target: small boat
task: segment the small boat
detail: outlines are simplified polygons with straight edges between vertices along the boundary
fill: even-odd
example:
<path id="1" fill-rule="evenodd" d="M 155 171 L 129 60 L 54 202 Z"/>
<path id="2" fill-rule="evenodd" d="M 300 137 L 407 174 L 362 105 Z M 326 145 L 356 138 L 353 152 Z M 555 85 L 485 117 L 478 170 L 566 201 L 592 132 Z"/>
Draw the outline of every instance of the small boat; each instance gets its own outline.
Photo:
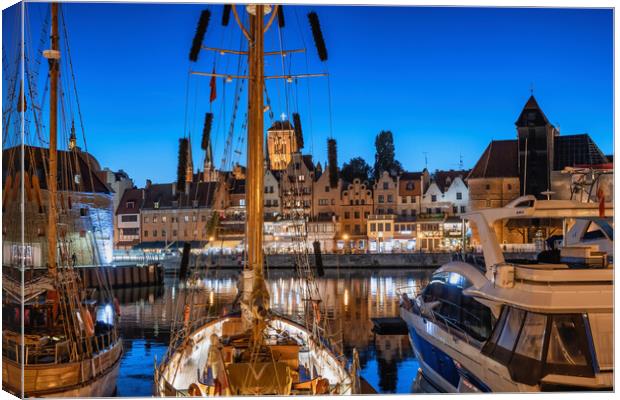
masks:
<path id="1" fill-rule="evenodd" d="M 502 208 L 474 211 L 464 216 L 478 229 L 484 255 L 484 266 L 454 260 L 436 270 L 426 288 L 401 288 L 401 316 L 407 323 L 411 342 L 425 378 L 433 387 L 444 392 L 515 392 L 613 390 L 613 205 L 609 203 L 585 203 L 567 200 L 538 200 L 532 196 L 522 196 Z M 495 222 L 510 219 L 527 219 L 562 220 L 564 232 L 561 249 L 540 254 L 536 263 L 510 263 L 505 260 L 493 226 Z"/>
<path id="2" fill-rule="evenodd" d="M 264 204 L 264 127 L 263 123 L 265 82 L 264 67 L 264 35 L 280 12 L 280 6 L 257 4 L 244 7 L 247 15 L 241 16 L 235 5 L 225 6 L 223 21 L 227 21 L 231 10 L 249 43 L 248 50 L 230 51 L 215 49 L 219 52 L 248 56 L 248 110 L 247 173 L 245 182 L 247 255 L 239 285 L 239 306 L 234 312 L 200 322 L 192 322 L 190 305 L 186 305 L 181 332 L 171 340 L 168 353 L 155 371 L 155 396 L 266 395 L 293 395 L 348 394 L 360 393 L 362 385 L 357 373 L 359 367 L 355 351 L 351 368 L 347 368 L 345 357 L 336 353 L 329 341 L 321 335 L 324 330 L 320 298 L 308 264 L 303 262 L 304 254 L 299 254 L 300 264 L 298 270 L 303 271 L 304 293 L 307 319 L 303 325 L 276 314 L 269 306 L 269 293 L 265 281 L 263 240 Z M 199 50 L 209 14 L 203 12 L 199 24 L 197 46 Z M 271 77 L 293 81 L 298 76 Z M 222 74 L 200 73 L 213 78 Z M 247 29 L 241 21 L 248 19 L 250 24 Z M 288 52 L 282 50 L 274 53 L 282 56 Z M 186 272 L 187 266 L 182 263 L 180 270 Z M 313 26 L 314 32 L 318 26 L 317 21 Z"/>
<path id="3" fill-rule="evenodd" d="M 49 139 L 42 131 L 40 109 L 33 104 L 35 82 L 21 83 L 19 99 L 15 99 L 16 112 L 27 121 L 26 112 L 33 113 L 38 137 L 49 144 L 49 148 L 37 147 L 26 143 L 10 146 L 10 135 L 5 135 L 3 145 L 3 280 L 2 389 L 20 397 L 101 397 L 114 395 L 123 350 L 117 327 L 118 307 L 108 287 L 104 286 L 96 291 L 87 291 L 74 267 L 79 264 L 98 265 L 100 247 L 97 241 L 97 233 L 89 211 L 90 206 L 97 212 L 113 203 L 108 187 L 95 177 L 92 170 L 96 159 L 75 147 L 68 151 L 57 150 L 58 110 L 61 106 L 59 74 L 61 58 L 59 24 L 60 4 L 50 3 L 51 49 L 43 51 L 43 56 L 49 60 L 50 99 Z M 70 147 L 75 144 L 75 132 L 72 126 Z M 8 126 L 10 113 L 6 113 L 4 123 Z M 18 132 L 19 141 L 29 135 Z M 25 100 L 28 85 L 29 101 Z M 103 188 L 103 193 L 94 187 Z"/>

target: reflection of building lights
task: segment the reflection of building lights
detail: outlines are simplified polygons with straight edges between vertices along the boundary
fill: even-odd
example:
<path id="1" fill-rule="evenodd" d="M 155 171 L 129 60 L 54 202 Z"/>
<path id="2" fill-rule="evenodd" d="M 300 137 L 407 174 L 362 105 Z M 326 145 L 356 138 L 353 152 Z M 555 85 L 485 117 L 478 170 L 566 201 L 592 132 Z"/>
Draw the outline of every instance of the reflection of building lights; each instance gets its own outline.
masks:
<path id="1" fill-rule="evenodd" d="M 209 303 L 211 307 L 214 303 L 214 291 L 210 291 L 209 298 Z"/>
<path id="2" fill-rule="evenodd" d="M 345 289 L 344 294 L 344 305 L 347 306 L 349 305 L 349 293 L 348 289 Z"/>

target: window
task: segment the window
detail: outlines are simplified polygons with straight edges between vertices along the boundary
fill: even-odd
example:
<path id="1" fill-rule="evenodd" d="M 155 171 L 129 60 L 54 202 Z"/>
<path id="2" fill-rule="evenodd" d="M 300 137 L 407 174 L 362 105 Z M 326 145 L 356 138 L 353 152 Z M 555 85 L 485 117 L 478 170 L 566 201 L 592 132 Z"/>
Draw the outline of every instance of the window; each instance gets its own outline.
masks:
<path id="1" fill-rule="evenodd" d="M 383 230 L 384 232 L 384 224 L 382 223 L 378 223 L 378 230 L 382 232 Z"/>
<path id="2" fill-rule="evenodd" d="M 355 211 L 354 213 L 354 217 L 355 219 L 359 219 L 360 218 L 360 214 L 359 211 Z"/>
<path id="3" fill-rule="evenodd" d="M 439 214 L 441 213 L 441 209 L 439 208 L 435 208 L 435 214 Z"/>
<path id="4" fill-rule="evenodd" d="M 426 208 L 426 213 L 428 214 L 432 214 L 432 209 L 430 208 Z"/>
<path id="5" fill-rule="evenodd" d="M 173 230 L 172 232 L 172 236 L 175 237 L 177 236 L 177 230 Z"/>
<path id="6" fill-rule="evenodd" d="M 135 202 L 133 201 L 127 201 L 126 203 L 126 207 L 129 209 L 133 209 L 135 205 Z"/>
<path id="7" fill-rule="evenodd" d="M 463 213 L 467 211 L 465 210 L 467 210 L 465 206 L 461 206 L 461 212 Z"/>
<path id="8" fill-rule="evenodd" d="M 359 234 L 361 233 L 360 226 L 359 224 L 356 224 L 354 228 L 354 232 L 355 234 Z"/>
<path id="9" fill-rule="evenodd" d="M 144 231 L 144 236 L 145 238 L 148 237 L 148 231 Z"/>
<path id="10" fill-rule="evenodd" d="M 512 190 L 512 185 L 510 184 L 508 184 L 507 187 L 508 190 Z"/>
<path id="11" fill-rule="evenodd" d="M 323 191 L 328 192 L 330 191 L 330 186 L 325 186 L 325 190 Z"/>
<path id="12" fill-rule="evenodd" d="M 124 222 L 137 222 L 138 220 L 138 216 L 136 215 L 122 215 L 121 217 L 121 221 Z"/>
<path id="13" fill-rule="evenodd" d="M 143 219 L 144 224 L 145 223 L 148 223 L 149 219 L 149 218 L 145 216 Z"/>
<path id="14" fill-rule="evenodd" d="M 376 230 L 376 225 L 375 223 L 371 223 L 370 226 L 370 230 L 371 232 L 375 232 Z"/>
<path id="15" fill-rule="evenodd" d="M 166 238 L 167 236 L 167 234 L 165 230 L 162 230 L 161 233 L 162 237 Z"/>
<path id="16" fill-rule="evenodd" d="M 413 190 L 415 186 L 413 182 L 408 182 L 406 185 L 406 190 Z"/>
<path id="17" fill-rule="evenodd" d="M 156 200 L 153 204 L 154 209 L 158 209 L 159 207 L 159 202 L 157 201 Z"/>
<path id="18" fill-rule="evenodd" d="M 158 218 L 157 216 L 153 216 L 153 223 L 157 223 L 158 222 Z M 155 234 L 154 236 L 156 236 Z"/>
<path id="19" fill-rule="evenodd" d="M 402 196 L 401 198 L 401 202 L 404 204 L 408 203 L 407 202 L 407 198 L 406 196 Z"/>
<path id="20" fill-rule="evenodd" d="M 364 213 L 364 218 L 367 219 L 369 218 L 369 214 L 371 214 L 367 211 L 365 212 Z"/>
<path id="21" fill-rule="evenodd" d="M 186 215 L 184 217 L 184 222 L 189 222 L 189 217 L 190 216 Z"/>
<path id="22" fill-rule="evenodd" d="M 166 223 L 165 222 L 167 221 L 167 217 L 166 216 L 162 216 L 162 222 Z M 172 222 L 174 222 L 174 217 L 172 217 Z"/>
<path id="23" fill-rule="evenodd" d="M 383 182 L 383 189 L 386 190 L 389 188 L 389 183 L 387 182 Z"/>
<path id="24" fill-rule="evenodd" d="M 383 195 L 379 195 L 378 198 L 378 202 L 380 203 L 384 203 L 384 197 Z"/>
<path id="25" fill-rule="evenodd" d="M 486 207 L 491 207 L 491 200 L 488 200 L 487 198 L 486 203 Z"/>
<path id="26" fill-rule="evenodd" d="M 344 213 L 344 217 L 345 219 L 349 219 L 350 217 L 350 211 L 349 213 L 348 211 Z"/>
<path id="27" fill-rule="evenodd" d="M 490 185 L 488 184 L 486 184 L 486 190 L 490 190 Z"/>
<path id="28" fill-rule="evenodd" d="M 461 192 L 457 192 L 456 195 L 456 199 L 458 200 L 462 200 L 462 194 Z"/>
<path id="29" fill-rule="evenodd" d="M 453 206 L 452 208 L 453 214 L 459 213 L 458 212 L 458 208 L 457 206 Z"/>
<path id="30" fill-rule="evenodd" d="M 435 195 L 431 195 L 431 202 L 436 202 L 437 200 L 437 196 Z"/>
<path id="31" fill-rule="evenodd" d="M 412 197 L 412 203 L 414 203 L 415 204 L 417 200 L 416 201 L 416 197 Z"/>
<path id="32" fill-rule="evenodd" d="M 411 210 L 411 215 L 415 217 L 417 213 L 418 212 L 414 209 L 415 210 Z"/>
<path id="33" fill-rule="evenodd" d="M 393 201 L 393 195 L 388 195 L 387 197 L 387 201 L 390 203 L 394 202 Z"/>
<path id="34" fill-rule="evenodd" d="M 386 223 L 385 226 L 385 230 L 386 232 L 390 232 L 391 230 L 391 223 Z"/>
<path id="35" fill-rule="evenodd" d="M 246 206 L 245 205 L 245 199 L 240 199 L 239 201 L 239 205 L 242 207 Z"/>
<path id="36" fill-rule="evenodd" d="M 86 207 L 81 207 L 80 210 L 80 216 L 83 217 L 88 216 L 88 208 Z"/>
<path id="37" fill-rule="evenodd" d="M 305 180 L 305 175 L 301 174 L 303 175 L 299 175 L 298 177 L 298 181 L 300 182 L 304 182 Z"/>
<path id="38" fill-rule="evenodd" d="M 407 211 L 408 210 L 404 209 L 402 210 L 401 211 L 401 215 L 403 216 L 407 216 Z"/>
<path id="39" fill-rule="evenodd" d="M 392 208 L 388 208 L 387 210 L 387 214 L 392 214 L 394 213 Z"/>
<path id="40" fill-rule="evenodd" d="M 192 221 L 195 222 L 197 221 L 197 215 L 193 214 L 195 215 L 192 215 Z"/>
<path id="41" fill-rule="evenodd" d="M 153 232 L 153 237 L 157 237 L 158 236 L 158 232 L 159 231 L 155 230 Z"/>

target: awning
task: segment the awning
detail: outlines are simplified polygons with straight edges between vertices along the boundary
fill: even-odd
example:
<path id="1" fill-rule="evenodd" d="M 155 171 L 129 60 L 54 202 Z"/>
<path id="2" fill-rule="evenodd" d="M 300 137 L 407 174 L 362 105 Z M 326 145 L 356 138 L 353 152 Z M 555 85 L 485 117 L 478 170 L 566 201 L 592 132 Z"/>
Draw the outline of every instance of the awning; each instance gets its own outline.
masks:
<path id="1" fill-rule="evenodd" d="M 204 248 L 212 248 L 216 249 L 221 248 L 235 248 L 242 245 L 242 241 L 240 240 L 230 239 L 232 240 L 217 240 L 209 242 L 208 241 Z"/>

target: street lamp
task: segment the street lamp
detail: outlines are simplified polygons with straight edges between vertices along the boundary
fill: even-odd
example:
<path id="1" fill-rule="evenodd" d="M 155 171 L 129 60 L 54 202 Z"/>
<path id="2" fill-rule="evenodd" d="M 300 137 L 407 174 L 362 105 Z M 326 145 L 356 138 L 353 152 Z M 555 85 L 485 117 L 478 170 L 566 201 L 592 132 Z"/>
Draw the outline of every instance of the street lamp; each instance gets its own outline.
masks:
<path id="1" fill-rule="evenodd" d="M 344 244 L 344 252 L 347 253 L 348 244 L 349 236 L 346 232 L 342 237 L 345 243 Z"/>

